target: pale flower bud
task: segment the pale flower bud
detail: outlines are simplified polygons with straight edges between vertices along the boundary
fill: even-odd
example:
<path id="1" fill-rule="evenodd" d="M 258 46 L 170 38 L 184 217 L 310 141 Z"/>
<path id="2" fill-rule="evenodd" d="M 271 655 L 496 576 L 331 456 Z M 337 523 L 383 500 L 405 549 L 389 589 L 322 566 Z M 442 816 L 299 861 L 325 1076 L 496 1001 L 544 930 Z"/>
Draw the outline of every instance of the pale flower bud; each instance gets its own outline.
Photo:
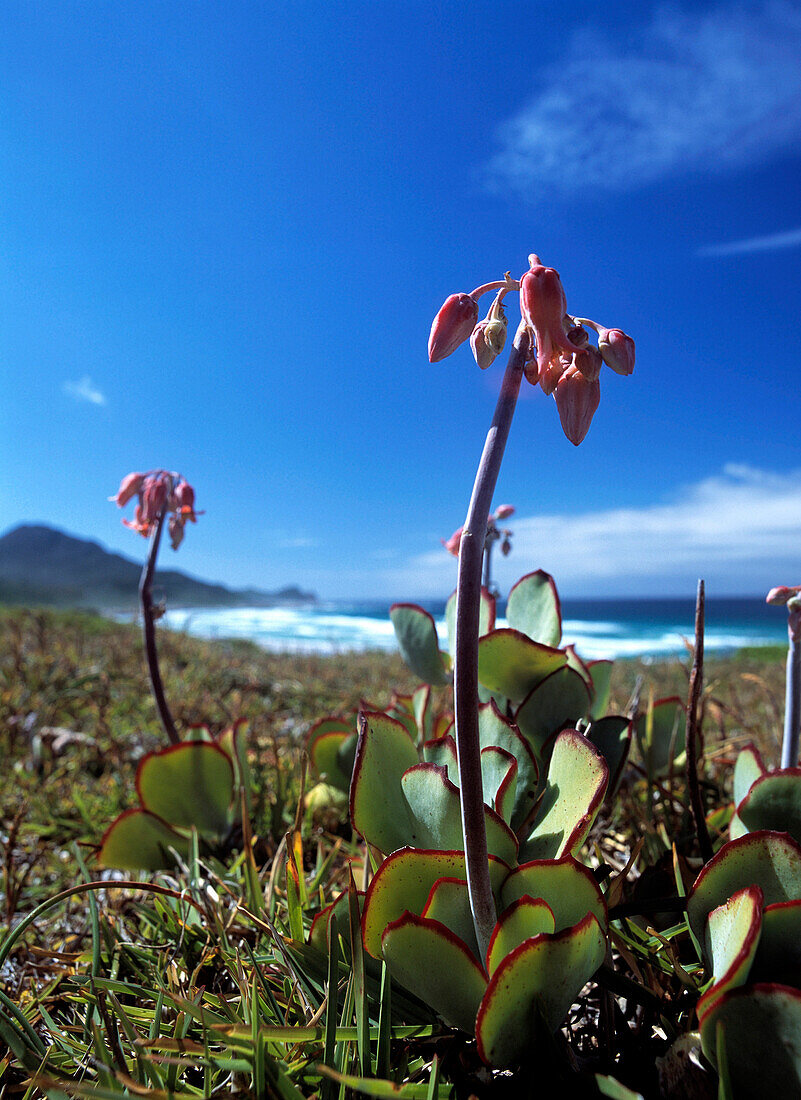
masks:
<path id="1" fill-rule="evenodd" d="M 117 494 L 109 499 L 116 502 L 119 507 L 123 507 L 135 496 L 141 491 L 144 480 L 144 475 L 140 473 L 132 473 L 123 478 Z"/>
<path id="2" fill-rule="evenodd" d="M 470 295 L 462 293 L 449 296 L 434 319 L 431 328 L 428 345 L 429 362 L 437 362 L 448 356 L 462 343 L 470 337 L 478 318 L 478 301 Z"/>
<path id="3" fill-rule="evenodd" d="M 616 373 L 623 376 L 631 375 L 634 369 L 635 353 L 635 345 L 633 340 L 620 329 L 608 329 L 598 328 L 598 349 L 604 362 Z"/>
<path id="4" fill-rule="evenodd" d="M 509 518 L 513 514 L 515 510 L 514 506 L 508 504 L 504 504 L 497 507 L 494 514 L 496 519 L 501 520 Z"/>
<path id="5" fill-rule="evenodd" d="M 441 540 L 442 544 L 447 551 L 454 556 L 458 557 L 459 553 L 463 527 L 461 527 L 452 534 L 448 540 Z"/>

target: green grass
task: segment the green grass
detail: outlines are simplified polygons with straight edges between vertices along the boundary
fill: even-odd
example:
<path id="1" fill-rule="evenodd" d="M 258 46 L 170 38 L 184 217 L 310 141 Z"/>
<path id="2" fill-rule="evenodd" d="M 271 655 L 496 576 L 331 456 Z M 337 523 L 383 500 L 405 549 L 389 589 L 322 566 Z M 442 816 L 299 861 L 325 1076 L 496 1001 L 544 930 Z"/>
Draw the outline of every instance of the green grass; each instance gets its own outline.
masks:
<path id="1" fill-rule="evenodd" d="M 164 742 L 149 693 L 139 631 L 84 612 L 0 611 L 0 798 L 3 850 L 3 922 L 13 937 L 4 939 L 0 1028 L 0 1096 L 345 1096 L 358 1076 L 370 1096 L 520 1095 L 513 1080 L 481 1071 L 473 1042 L 436 1024 L 424 1008 L 393 988 L 390 1014 L 380 968 L 327 960 L 302 942 L 316 911 L 363 872 L 364 850 L 338 812 L 302 816 L 300 833 L 292 834 L 300 790 L 303 737 L 314 721 L 330 713 L 346 713 L 364 700 L 386 707 L 394 690 L 410 692 L 417 683 L 398 657 L 379 653 L 321 657 L 269 655 L 248 642 L 206 642 L 161 631 L 160 650 L 165 686 L 179 728 L 205 721 L 216 731 L 241 715 L 250 719 L 250 759 L 255 781 L 252 843 L 219 859 L 193 857 L 184 869 L 142 882 L 104 877 L 92 860 L 103 830 L 118 813 L 136 802 L 133 780 L 137 759 Z M 634 984 L 623 1001 L 594 991 L 577 1007 L 555 1050 L 541 1057 L 541 1084 L 567 1095 L 596 1095 L 590 1070 L 615 1073 L 653 1096 L 653 1058 L 691 1023 L 693 996 L 674 961 L 691 975 L 698 969 L 684 927 L 654 917 L 660 936 L 628 920 L 617 925 L 619 980 Z M 631 767 L 617 803 L 602 814 L 588 848 L 589 859 L 620 871 L 641 837 L 645 843 L 633 874 L 620 884 L 622 900 L 662 896 L 676 890 L 671 839 L 677 840 L 678 864 L 692 880 L 693 837 L 681 775 L 669 778 L 667 790 L 656 791 Z M 707 745 L 706 794 L 710 808 L 725 800 L 733 754 L 739 744 L 754 739 L 772 763 L 777 758 L 784 690 L 783 651 L 771 649 L 708 659 L 704 702 Z M 613 710 L 624 710 L 641 677 L 640 703 L 673 694 L 686 698 L 688 658 L 617 663 L 612 682 Z M 301 871 L 299 891 L 287 886 L 284 851 L 287 832 Z M 569 1047 L 575 1071 L 566 1078 L 564 1050 Z M 650 992 L 642 1008 L 633 998 L 644 985 Z"/>

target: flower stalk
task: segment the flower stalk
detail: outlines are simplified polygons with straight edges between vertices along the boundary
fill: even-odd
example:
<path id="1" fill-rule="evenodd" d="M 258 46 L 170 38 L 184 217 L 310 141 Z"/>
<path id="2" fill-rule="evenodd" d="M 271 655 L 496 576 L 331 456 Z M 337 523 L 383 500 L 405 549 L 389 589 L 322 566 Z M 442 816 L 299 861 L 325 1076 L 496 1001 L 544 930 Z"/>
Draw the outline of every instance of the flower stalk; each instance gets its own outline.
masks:
<path id="1" fill-rule="evenodd" d="M 171 744 L 178 744 L 180 740 L 171 712 L 167 703 L 159 665 L 155 634 L 155 620 L 156 616 L 153 605 L 152 586 L 162 534 L 168 511 L 168 505 L 166 500 L 157 517 L 151 538 L 149 553 L 140 579 L 139 594 L 143 617 L 143 628 L 145 652 L 152 690 L 160 720 L 167 736 Z"/>
<path id="2" fill-rule="evenodd" d="M 484 955 L 496 921 L 496 913 L 489 875 L 478 727 L 478 652 L 482 572 L 488 516 L 517 400 L 529 347 L 529 333 L 522 324 L 518 330 L 505 372 L 494 416 L 483 449 L 460 542 L 456 600 L 456 630 L 454 664 L 454 711 L 466 872 L 470 903 L 479 949 Z"/>

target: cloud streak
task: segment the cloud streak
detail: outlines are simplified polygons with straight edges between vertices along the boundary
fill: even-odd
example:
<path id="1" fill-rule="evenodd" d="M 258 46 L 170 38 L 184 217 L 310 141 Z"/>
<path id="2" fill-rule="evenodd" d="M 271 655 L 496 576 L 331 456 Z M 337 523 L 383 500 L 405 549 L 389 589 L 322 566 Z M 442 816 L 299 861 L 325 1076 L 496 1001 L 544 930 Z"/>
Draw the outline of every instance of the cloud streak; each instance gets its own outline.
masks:
<path id="1" fill-rule="evenodd" d="M 99 406 L 103 406 L 107 404 L 106 396 L 94 385 L 90 376 L 86 375 L 76 381 L 66 381 L 63 386 L 63 392 L 75 400 Z"/>
<path id="2" fill-rule="evenodd" d="M 705 577 L 710 596 L 765 593 L 772 585 L 798 583 L 801 578 L 801 470 L 777 474 L 731 463 L 721 473 L 684 488 L 673 499 L 642 508 L 613 509 L 576 515 L 515 518 L 512 556 L 497 561 L 497 580 L 504 593 L 520 575 L 540 567 L 552 573 L 561 589 L 571 595 L 693 595 L 698 577 Z M 452 590 L 455 583 L 455 563 L 443 550 L 435 548 L 411 560 L 403 570 L 385 574 L 386 591 L 420 597 L 439 596 Z"/>
<path id="3" fill-rule="evenodd" d="M 754 237 L 737 241 L 701 247 L 698 251 L 698 256 L 715 257 L 722 257 L 739 255 L 757 252 L 782 250 L 790 248 L 801 247 L 801 227 L 769 235 Z"/>
<path id="4" fill-rule="evenodd" d="M 724 173 L 746 165 L 768 162 L 801 136 L 801 13 L 795 4 L 777 0 L 767 3 L 721 7 L 705 14 L 683 12 L 671 7 L 658 8 L 650 23 L 625 41 L 610 40 L 607 32 L 583 28 L 568 45 L 564 56 L 539 72 L 537 92 L 518 114 L 507 121 L 498 134 L 499 149 L 487 167 L 487 179 L 496 190 L 510 188 L 531 196 L 541 186 L 565 194 L 624 191 L 693 171 Z"/>

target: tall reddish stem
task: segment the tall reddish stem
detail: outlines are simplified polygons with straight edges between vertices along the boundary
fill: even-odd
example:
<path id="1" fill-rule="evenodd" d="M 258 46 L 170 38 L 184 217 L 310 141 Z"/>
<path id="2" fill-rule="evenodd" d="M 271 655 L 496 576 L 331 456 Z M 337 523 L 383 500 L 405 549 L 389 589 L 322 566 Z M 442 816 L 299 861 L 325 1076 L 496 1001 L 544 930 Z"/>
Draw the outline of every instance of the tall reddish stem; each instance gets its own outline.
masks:
<path id="1" fill-rule="evenodd" d="M 155 633 L 155 624 L 153 610 L 152 585 L 162 533 L 168 510 L 166 503 L 160 512 L 151 541 L 148 557 L 140 579 L 139 593 L 143 616 L 143 627 L 145 651 L 153 695 L 161 721 L 168 738 L 172 744 L 177 744 L 181 741 L 167 703 L 159 667 Z"/>
<path id="2" fill-rule="evenodd" d="M 493 420 L 485 441 L 460 542 L 456 602 L 456 632 L 454 662 L 454 708 L 466 873 L 471 909 L 479 948 L 483 958 L 496 921 L 496 913 L 489 875 L 480 754 L 478 718 L 478 653 L 482 565 L 489 512 L 516 404 L 529 345 L 529 334 L 522 326 L 517 333 L 504 376 Z"/>

